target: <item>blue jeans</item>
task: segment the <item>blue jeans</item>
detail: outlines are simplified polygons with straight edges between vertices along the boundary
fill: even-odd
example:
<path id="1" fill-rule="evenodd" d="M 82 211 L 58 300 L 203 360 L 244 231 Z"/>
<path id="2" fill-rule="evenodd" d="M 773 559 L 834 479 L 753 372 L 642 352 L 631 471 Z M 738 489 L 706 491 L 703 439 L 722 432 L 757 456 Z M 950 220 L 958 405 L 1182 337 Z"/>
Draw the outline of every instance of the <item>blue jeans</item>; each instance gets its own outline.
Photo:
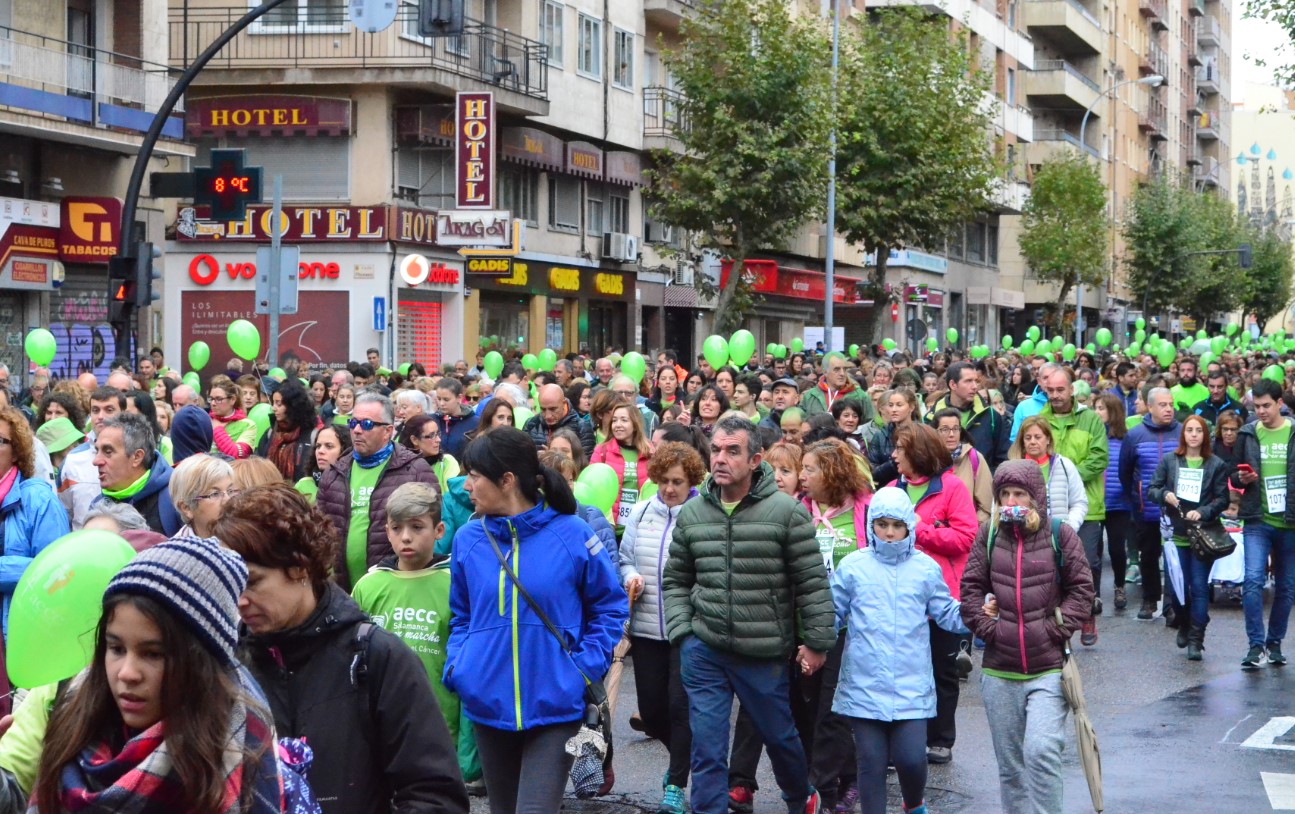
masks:
<path id="1" fill-rule="evenodd" d="M 1284 638 L 1295 595 L 1295 530 L 1278 529 L 1260 521 L 1246 523 L 1243 536 L 1245 567 L 1245 574 L 1242 598 L 1247 636 L 1250 646 L 1263 646 L 1270 642 L 1280 643 Z M 1275 594 L 1270 612 L 1268 629 L 1266 638 L 1263 623 L 1263 587 L 1266 580 L 1266 570 L 1270 553 L 1273 561 L 1275 584 Z"/>
<path id="2" fill-rule="evenodd" d="M 1209 576 L 1212 564 L 1204 562 L 1194 555 L 1190 547 L 1182 547 L 1175 544 L 1165 546 L 1167 556 L 1177 556 L 1183 576 L 1186 599 L 1185 607 L 1189 610 L 1190 623 L 1203 629 L 1209 623 Z M 1184 609 L 1184 603 L 1178 603 L 1175 595 L 1174 604 L 1176 609 Z"/>
<path id="3" fill-rule="evenodd" d="M 806 759 L 792 716 L 789 701 L 789 662 L 785 659 L 755 659 L 712 649 L 695 636 L 689 636 L 680 645 L 682 681 L 689 698 L 689 717 L 692 733 L 691 766 L 692 774 L 691 807 L 694 814 L 728 814 L 728 756 L 733 697 L 735 693 L 759 731 L 789 811 L 802 811 L 810 792 Z"/>

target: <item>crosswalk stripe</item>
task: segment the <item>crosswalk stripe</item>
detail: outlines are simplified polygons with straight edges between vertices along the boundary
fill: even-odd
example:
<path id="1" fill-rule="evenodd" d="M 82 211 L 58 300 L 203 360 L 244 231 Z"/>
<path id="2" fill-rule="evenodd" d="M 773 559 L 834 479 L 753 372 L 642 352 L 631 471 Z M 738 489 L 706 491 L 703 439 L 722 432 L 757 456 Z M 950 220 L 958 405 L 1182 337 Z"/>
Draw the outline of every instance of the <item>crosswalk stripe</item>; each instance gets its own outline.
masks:
<path id="1" fill-rule="evenodd" d="M 1275 811 L 1295 811 L 1295 774 L 1289 774 L 1261 772 L 1261 776 L 1271 807 Z"/>
<path id="2" fill-rule="evenodd" d="M 1274 743 L 1275 739 L 1282 736 L 1295 726 L 1295 717 L 1273 717 L 1243 742 L 1241 746 L 1250 748 L 1273 749 L 1278 750 L 1295 751 L 1295 745 Z"/>

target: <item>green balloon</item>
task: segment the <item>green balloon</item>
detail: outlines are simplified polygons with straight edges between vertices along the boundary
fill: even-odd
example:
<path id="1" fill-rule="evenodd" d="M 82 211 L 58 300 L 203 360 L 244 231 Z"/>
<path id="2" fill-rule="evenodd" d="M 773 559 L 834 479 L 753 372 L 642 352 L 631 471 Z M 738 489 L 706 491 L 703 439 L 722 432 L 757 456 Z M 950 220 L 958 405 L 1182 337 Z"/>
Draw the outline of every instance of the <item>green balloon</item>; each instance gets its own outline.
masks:
<path id="1" fill-rule="evenodd" d="M 1135 341 L 1128 346 L 1127 351 L 1127 355 L 1131 357 L 1139 355 L 1142 351 L 1141 344 Z"/>
<path id="2" fill-rule="evenodd" d="M 1240 328 L 1238 324 L 1234 322 L 1229 322 L 1225 328 L 1226 335 L 1230 337 L 1233 336 L 1238 332 Z"/>
<path id="3" fill-rule="evenodd" d="M 636 384 L 641 384 L 646 371 L 646 362 L 642 355 L 637 352 L 632 351 L 624 355 L 620 362 L 620 372 L 629 378 Z"/>
<path id="4" fill-rule="evenodd" d="M 274 367 L 267 373 L 268 377 L 282 381 L 287 378 L 286 372 L 282 368 Z"/>
<path id="5" fill-rule="evenodd" d="M 69 533 L 57 539 L 40 552 L 25 569 L 15 588 L 10 607 L 7 648 L 7 671 L 14 685 L 29 689 L 71 678 L 91 663 L 102 609 L 103 594 L 112 578 L 131 560 L 135 552 L 120 536 L 106 531 L 89 529 Z"/>
<path id="6" fill-rule="evenodd" d="M 497 381 L 503 368 L 504 362 L 502 355 L 497 351 L 490 351 L 483 357 L 483 367 L 485 372 L 490 379 Z"/>
<path id="7" fill-rule="evenodd" d="M 849 346 L 849 354 L 851 358 L 857 358 L 859 353 L 860 346 L 856 343 Z"/>
<path id="8" fill-rule="evenodd" d="M 1164 343 L 1159 350 L 1157 356 L 1157 360 L 1162 367 L 1167 367 L 1173 363 L 1177 356 L 1177 349 L 1170 343 Z"/>
<path id="9" fill-rule="evenodd" d="M 1210 348 L 1211 352 L 1216 355 L 1222 352 L 1226 346 L 1226 338 L 1222 336 L 1215 336 L 1209 340 Z"/>
<path id="10" fill-rule="evenodd" d="M 1100 347 L 1106 347 L 1110 345 L 1113 339 L 1111 331 L 1108 329 L 1103 327 L 1096 332 L 1095 337 L 1096 345 Z"/>
<path id="11" fill-rule="evenodd" d="M 606 514 L 610 512 L 618 496 L 620 488 L 620 483 L 616 472 L 611 466 L 604 463 L 595 463 L 589 465 L 582 471 L 577 479 L 577 483 L 586 483 L 589 490 L 590 504 L 597 507 Z"/>
<path id="12" fill-rule="evenodd" d="M 956 328 L 949 327 L 946 331 L 946 338 L 949 343 L 955 345 L 958 343 L 959 334 Z"/>
<path id="13" fill-rule="evenodd" d="M 725 365 L 729 359 L 729 349 L 728 342 L 720 335 L 711 335 L 704 340 L 703 347 L 703 356 L 712 369 L 717 370 Z"/>
<path id="14" fill-rule="evenodd" d="M 1144 342 L 1147 336 L 1145 330 L 1139 327 L 1135 332 L 1134 336 L 1134 340 L 1140 343 Z"/>
<path id="15" fill-rule="evenodd" d="M 1045 338 L 1037 341 L 1035 347 L 1035 354 L 1046 354 L 1052 352 L 1052 344 L 1050 340 Z"/>
<path id="16" fill-rule="evenodd" d="M 182 383 L 186 384 L 196 391 L 201 391 L 201 380 L 196 372 L 191 371 L 184 374 L 182 378 Z"/>
<path id="17" fill-rule="evenodd" d="M 239 358 L 250 361 L 255 359 L 260 354 L 261 340 L 259 331 L 255 325 L 247 320 L 239 319 L 231 323 L 227 330 L 227 343 L 231 349 Z"/>
<path id="18" fill-rule="evenodd" d="M 537 356 L 533 354 L 528 353 L 522 356 L 521 363 L 526 371 L 531 372 L 537 371 L 539 368 L 539 362 Z"/>
<path id="19" fill-rule="evenodd" d="M 202 341 L 196 341 L 190 347 L 188 353 L 188 358 L 191 368 L 198 370 L 204 369 L 210 360 L 210 349 L 207 343 Z"/>
<path id="20" fill-rule="evenodd" d="M 1272 381 L 1284 386 L 1285 380 L 1284 372 L 1280 366 L 1273 364 L 1265 368 L 1262 374 L 1262 378 Z"/>
<path id="21" fill-rule="evenodd" d="M 406 362 L 399 365 L 398 370 L 401 376 L 408 377 L 411 366 L 411 363 Z"/>
<path id="22" fill-rule="evenodd" d="M 537 356 L 540 371 L 552 371 L 555 366 L 557 358 L 556 352 L 549 348 L 544 348 Z"/>
<path id="23" fill-rule="evenodd" d="M 532 411 L 526 407 L 522 406 L 518 406 L 513 409 L 514 426 L 518 429 L 522 429 L 525 425 L 534 415 Z"/>
<path id="24" fill-rule="evenodd" d="M 755 351 L 755 338 L 747 329 L 740 329 L 732 334 L 728 343 L 728 349 L 730 360 L 735 366 L 742 367 L 748 363 Z"/>
<path id="25" fill-rule="evenodd" d="M 773 354 L 774 358 L 779 359 L 787 358 L 788 350 L 785 345 L 778 344 L 774 346 Z"/>
<path id="26" fill-rule="evenodd" d="M 1041 334 L 1040 327 L 1032 325 L 1027 330 L 1027 338 L 1032 341 L 1037 343 Z"/>
<path id="27" fill-rule="evenodd" d="M 790 350 L 793 354 L 802 352 L 804 348 L 804 342 L 802 337 L 794 337 L 791 341 L 790 346 Z"/>
<path id="28" fill-rule="evenodd" d="M 1097 352 L 1096 345 L 1091 342 L 1085 345 L 1085 351 L 1092 354 Z"/>
<path id="29" fill-rule="evenodd" d="M 926 347 L 929 352 L 935 352 L 939 349 L 939 345 L 938 340 L 934 337 L 929 337 L 926 341 Z"/>
<path id="30" fill-rule="evenodd" d="M 886 338 L 882 340 L 882 347 L 887 351 L 895 349 L 897 346 L 896 342 L 890 338 Z"/>
<path id="31" fill-rule="evenodd" d="M 1001 344 L 1002 348 L 1010 350 L 1013 346 L 1014 342 L 1012 335 L 1005 335 L 1002 337 Z"/>
<path id="32" fill-rule="evenodd" d="M 1067 361 L 1071 361 L 1075 358 L 1077 351 L 1076 346 L 1072 343 L 1066 343 L 1061 350 L 1063 359 Z"/>
<path id="33" fill-rule="evenodd" d="M 1135 327 L 1139 330 L 1144 330 L 1146 326 L 1146 320 L 1142 317 L 1138 317 L 1135 321 Z"/>
<path id="34" fill-rule="evenodd" d="M 1025 356 L 1029 356 L 1033 354 L 1036 348 L 1034 341 L 1028 338 L 1021 342 L 1018 349 L 1021 354 Z"/>
<path id="35" fill-rule="evenodd" d="M 577 481 L 572 487 L 573 496 L 580 504 L 592 506 L 594 505 L 592 490 L 588 483 L 582 483 Z"/>
<path id="36" fill-rule="evenodd" d="M 269 429 L 273 417 L 272 408 L 270 404 L 263 402 L 255 405 L 247 413 L 248 418 L 252 421 L 256 428 L 255 442 L 254 447 L 259 444 L 261 439 Z"/>
<path id="37" fill-rule="evenodd" d="M 1216 354 L 1211 351 L 1208 351 L 1200 356 L 1200 367 L 1203 368 L 1207 367 L 1216 358 Z"/>
<path id="38" fill-rule="evenodd" d="M 37 328 L 27 334 L 24 345 L 26 354 L 32 363 L 42 367 L 47 366 L 52 362 L 57 351 L 57 344 L 54 336 L 49 330 L 42 328 Z"/>
<path id="39" fill-rule="evenodd" d="M 1203 329 L 1199 329 L 1196 333 L 1195 338 L 1198 339 L 1207 339 L 1208 335 L 1207 331 Z"/>
<path id="40" fill-rule="evenodd" d="M 777 343 L 771 342 L 766 345 L 766 354 L 773 356 L 778 346 Z"/>

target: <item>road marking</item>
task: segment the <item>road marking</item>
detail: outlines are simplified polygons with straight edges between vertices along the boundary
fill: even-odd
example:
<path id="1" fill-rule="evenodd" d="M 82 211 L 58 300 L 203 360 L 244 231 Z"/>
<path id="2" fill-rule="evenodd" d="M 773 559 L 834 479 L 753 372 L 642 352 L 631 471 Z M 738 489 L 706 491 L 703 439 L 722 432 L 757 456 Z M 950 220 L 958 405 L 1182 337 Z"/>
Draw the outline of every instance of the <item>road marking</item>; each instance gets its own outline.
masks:
<path id="1" fill-rule="evenodd" d="M 1234 731 L 1243 723 L 1253 717 L 1252 715 L 1248 715 L 1239 721 L 1231 728 L 1228 731 L 1218 743 L 1226 743 Z"/>
<path id="2" fill-rule="evenodd" d="M 1266 724 L 1241 743 L 1241 747 L 1295 751 L 1295 745 L 1287 744 L 1275 744 L 1274 740 L 1286 734 L 1295 724 L 1295 717 L 1273 717 Z"/>
<path id="3" fill-rule="evenodd" d="M 1261 777 L 1272 809 L 1276 811 L 1295 811 L 1295 774 L 1286 774 L 1261 772 Z"/>

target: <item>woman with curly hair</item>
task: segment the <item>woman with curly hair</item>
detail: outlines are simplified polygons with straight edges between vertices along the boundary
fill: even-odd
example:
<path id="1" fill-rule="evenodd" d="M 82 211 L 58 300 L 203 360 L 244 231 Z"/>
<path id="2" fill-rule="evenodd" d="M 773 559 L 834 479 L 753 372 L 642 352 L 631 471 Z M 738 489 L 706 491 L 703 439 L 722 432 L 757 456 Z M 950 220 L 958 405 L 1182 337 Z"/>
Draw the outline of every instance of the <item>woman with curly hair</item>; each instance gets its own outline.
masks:
<path id="1" fill-rule="evenodd" d="M 310 783 L 326 814 L 375 814 L 391 811 L 393 798 L 404 810 L 468 812 L 468 800 L 458 769 L 456 754 L 420 658 L 393 634 L 376 625 L 330 577 L 338 541 L 334 525 L 287 484 L 273 484 L 242 493 L 228 502 L 215 526 L 216 537 L 245 561 L 250 575 L 237 607 L 246 631 L 239 654 L 267 697 L 279 736 L 308 737 L 315 756 Z"/>
<path id="2" fill-rule="evenodd" d="M 40 404 L 37 413 L 37 429 L 45 422 L 61 417 L 69 419 L 76 428 L 85 429 L 87 422 L 87 414 L 76 396 L 68 392 L 54 391 L 46 395 Z"/>
<path id="3" fill-rule="evenodd" d="M 288 481 L 294 483 L 305 476 L 313 445 L 315 431 L 320 425 L 311 396 L 295 379 L 288 379 L 281 384 L 271 397 L 274 420 L 271 431 L 263 436 L 257 450 L 257 454 L 270 460 Z"/>

